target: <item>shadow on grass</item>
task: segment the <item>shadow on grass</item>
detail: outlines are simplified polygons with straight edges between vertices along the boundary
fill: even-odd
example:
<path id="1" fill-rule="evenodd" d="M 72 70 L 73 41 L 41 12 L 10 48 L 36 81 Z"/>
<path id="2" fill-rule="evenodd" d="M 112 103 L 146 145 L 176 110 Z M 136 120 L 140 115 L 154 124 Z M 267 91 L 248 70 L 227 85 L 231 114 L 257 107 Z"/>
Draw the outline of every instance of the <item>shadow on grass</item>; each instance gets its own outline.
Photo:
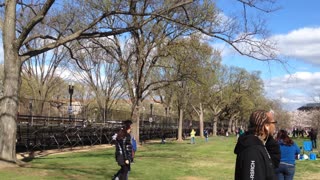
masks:
<path id="1" fill-rule="evenodd" d="M 20 160 L 23 162 L 27 162 L 26 163 L 33 161 L 31 160 L 34 160 L 34 157 L 26 157 Z"/>
<path id="2" fill-rule="evenodd" d="M 136 158 L 179 158 L 184 157 L 180 154 L 174 154 L 176 153 L 172 154 L 159 154 L 153 153 L 151 154 L 151 153 L 149 154 L 137 155 Z"/>
<path id="3" fill-rule="evenodd" d="M 57 177 L 65 179 L 88 179 L 92 178 L 105 179 L 111 179 L 112 175 L 120 168 L 116 167 L 114 168 L 116 169 L 108 169 L 108 171 L 102 167 L 101 168 L 93 167 L 89 168 L 85 168 L 82 166 L 81 168 L 77 167 L 70 167 L 70 165 L 66 165 L 64 166 L 60 164 L 56 163 L 54 163 L 48 165 L 44 167 L 29 167 L 32 169 L 39 171 L 43 170 L 48 171 L 52 171 L 52 173 L 47 174 L 53 178 Z"/>
<path id="4" fill-rule="evenodd" d="M 72 152 L 68 153 L 69 154 L 65 156 L 60 154 L 51 153 L 40 155 L 42 156 L 37 157 L 33 154 L 29 154 L 28 156 L 24 156 L 21 160 L 22 162 L 26 162 L 27 163 L 37 159 L 45 160 L 46 159 L 69 159 L 86 158 L 103 158 L 111 156 L 114 157 L 114 152 L 112 151 L 106 151 L 102 153 L 91 152 L 93 153 L 83 152 L 75 152 L 73 155 Z M 50 155 L 52 156 L 49 156 Z"/>
<path id="5" fill-rule="evenodd" d="M 94 153 L 84 153 L 78 152 L 80 153 L 75 153 L 74 155 L 70 154 L 66 156 L 50 156 L 35 158 L 38 159 L 70 159 L 87 158 L 103 158 L 111 156 L 114 157 L 114 153 L 113 152 L 109 152 L 99 153 L 99 154 L 92 152 Z"/>
<path id="6" fill-rule="evenodd" d="M 48 173 L 48 176 L 54 179 L 111 179 L 112 175 L 117 172 L 119 168 L 115 162 L 113 166 L 108 165 L 103 167 L 104 161 L 109 163 L 110 159 L 114 159 L 114 151 L 104 151 L 99 152 L 95 151 L 91 153 L 86 152 L 70 153 L 64 155 L 45 157 L 35 158 L 32 166 L 27 168 L 29 168 L 40 172 L 44 171 Z M 48 160 L 53 161 L 48 163 L 47 159 Z M 101 162 L 100 160 L 104 160 Z"/>

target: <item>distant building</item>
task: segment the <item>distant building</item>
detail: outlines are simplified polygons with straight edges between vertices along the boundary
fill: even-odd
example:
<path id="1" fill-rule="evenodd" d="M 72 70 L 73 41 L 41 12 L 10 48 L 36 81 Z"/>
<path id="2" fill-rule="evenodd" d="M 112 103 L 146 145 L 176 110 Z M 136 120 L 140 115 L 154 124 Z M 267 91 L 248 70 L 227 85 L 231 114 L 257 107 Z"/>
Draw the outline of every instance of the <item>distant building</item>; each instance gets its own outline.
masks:
<path id="1" fill-rule="evenodd" d="M 309 103 L 305 105 L 298 108 L 297 110 L 302 111 L 318 110 L 320 110 L 320 103 Z"/>

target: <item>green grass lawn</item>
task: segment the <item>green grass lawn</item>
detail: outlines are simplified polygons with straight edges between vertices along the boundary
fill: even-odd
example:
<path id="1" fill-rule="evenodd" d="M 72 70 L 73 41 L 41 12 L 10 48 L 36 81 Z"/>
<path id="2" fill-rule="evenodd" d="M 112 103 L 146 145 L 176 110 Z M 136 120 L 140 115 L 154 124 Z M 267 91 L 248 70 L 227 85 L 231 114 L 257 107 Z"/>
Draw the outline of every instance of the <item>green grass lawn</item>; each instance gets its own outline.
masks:
<path id="1" fill-rule="evenodd" d="M 215 180 L 233 179 L 235 159 L 237 157 L 232 153 L 236 142 L 236 137 L 213 137 L 209 138 L 209 142 L 205 144 L 204 139 L 197 137 L 196 144 L 189 144 L 189 140 L 180 143 L 173 141 L 167 142 L 166 144 L 150 143 L 140 146 L 136 155 L 134 164 L 132 164 L 132 169 L 129 176 L 130 180 L 184 180 Z M 51 155 L 35 159 L 30 162 L 28 167 L 10 168 L 0 169 L 0 179 L 70 179 L 111 179 L 112 176 L 119 168 L 114 159 L 114 147 L 101 150 L 95 150 L 87 152 L 79 152 Z M 305 160 L 301 161 L 297 161 L 295 179 L 320 179 L 320 160 L 312 161 Z M 295 141 L 301 146 L 302 144 L 302 138 Z"/>

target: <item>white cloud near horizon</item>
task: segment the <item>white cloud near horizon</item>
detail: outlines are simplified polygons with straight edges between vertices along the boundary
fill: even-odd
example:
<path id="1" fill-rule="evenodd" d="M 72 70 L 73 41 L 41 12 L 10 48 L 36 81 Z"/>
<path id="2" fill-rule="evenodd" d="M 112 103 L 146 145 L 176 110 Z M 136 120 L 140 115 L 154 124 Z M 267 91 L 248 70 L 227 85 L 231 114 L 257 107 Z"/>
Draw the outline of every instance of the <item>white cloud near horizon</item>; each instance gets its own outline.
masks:
<path id="1" fill-rule="evenodd" d="M 265 90 L 268 98 L 279 100 L 287 110 L 294 110 L 305 104 L 310 103 L 320 102 L 320 72 L 307 72 L 311 69 L 300 64 L 310 65 L 314 67 L 320 67 L 320 27 L 305 27 L 291 31 L 286 34 L 279 34 L 269 37 L 273 40 L 277 42 L 278 55 L 286 60 L 294 60 L 297 62 L 302 62 L 298 65 L 294 62 L 288 62 L 290 67 L 294 67 L 294 72 L 282 76 L 269 78 L 265 80 Z M 222 57 L 235 56 L 240 55 L 227 45 L 222 43 L 212 45 L 223 51 L 222 52 Z"/>
<path id="2" fill-rule="evenodd" d="M 277 52 L 280 57 L 286 57 L 286 59 L 294 59 L 306 63 L 320 66 L 320 27 L 307 27 L 303 28 L 297 29 L 285 34 L 280 34 L 274 35 L 270 37 L 271 40 L 277 42 Z M 213 43 L 213 47 L 222 51 L 222 57 L 229 56 L 239 55 L 235 50 L 224 42 L 217 43 Z"/>
<path id="3" fill-rule="evenodd" d="M 267 96 L 273 99 L 279 100 L 282 104 L 286 106 L 286 109 L 290 110 L 294 110 L 305 104 L 310 103 L 315 103 L 319 97 L 320 93 L 318 93 L 320 89 L 320 72 L 297 72 L 290 75 L 285 75 L 281 77 L 276 77 L 265 81 L 265 89 Z"/>
<path id="4" fill-rule="evenodd" d="M 295 58 L 310 64 L 320 65 L 320 53 L 319 48 L 320 50 L 320 27 L 307 27 L 298 29 L 292 31 L 287 34 L 276 35 L 272 37 L 270 37 L 278 42 L 278 47 L 280 54 L 286 56 L 290 58 Z"/>

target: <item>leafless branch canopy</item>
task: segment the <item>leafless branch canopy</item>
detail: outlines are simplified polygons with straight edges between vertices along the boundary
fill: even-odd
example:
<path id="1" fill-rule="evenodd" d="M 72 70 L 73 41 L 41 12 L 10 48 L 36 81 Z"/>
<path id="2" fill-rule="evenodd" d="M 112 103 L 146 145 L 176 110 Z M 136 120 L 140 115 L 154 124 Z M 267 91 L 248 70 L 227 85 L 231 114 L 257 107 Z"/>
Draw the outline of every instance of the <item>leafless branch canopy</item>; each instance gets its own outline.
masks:
<path id="1" fill-rule="evenodd" d="M 175 28 L 175 32 L 180 32 L 185 35 L 195 33 L 201 33 L 214 39 L 218 39 L 225 42 L 235 49 L 238 53 L 260 60 L 277 60 L 277 56 L 274 42 L 268 39 L 264 21 L 258 19 L 255 21 L 251 20 L 247 15 L 248 8 L 254 9 L 263 13 L 269 13 L 278 9 L 275 5 L 276 0 L 233 0 L 243 6 L 243 18 L 229 17 L 225 16 L 217 7 L 214 0 L 201 1 L 185 0 L 164 1 L 140 0 L 118 1 L 93 1 L 89 2 L 84 0 L 77 1 L 73 0 L 65 3 L 57 3 L 53 0 L 39 0 L 37 1 L 18 1 L 17 10 L 18 14 L 17 19 L 17 32 L 19 36 L 17 39 L 17 46 L 20 47 L 20 55 L 23 61 L 31 57 L 42 53 L 77 39 L 81 39 L 105 37 L 141 30 L 143 26 L 148 26 L 156 21 L 162 26 L 165 24 L 164 29 Z M 50 40 L 47 44 L 42 47 L 32 47 L 32 41 L 36 40 Z M 170 37 L 170 32 L 166 37 Z M 5 5 L 3 2 L 0 7 Z"/>

